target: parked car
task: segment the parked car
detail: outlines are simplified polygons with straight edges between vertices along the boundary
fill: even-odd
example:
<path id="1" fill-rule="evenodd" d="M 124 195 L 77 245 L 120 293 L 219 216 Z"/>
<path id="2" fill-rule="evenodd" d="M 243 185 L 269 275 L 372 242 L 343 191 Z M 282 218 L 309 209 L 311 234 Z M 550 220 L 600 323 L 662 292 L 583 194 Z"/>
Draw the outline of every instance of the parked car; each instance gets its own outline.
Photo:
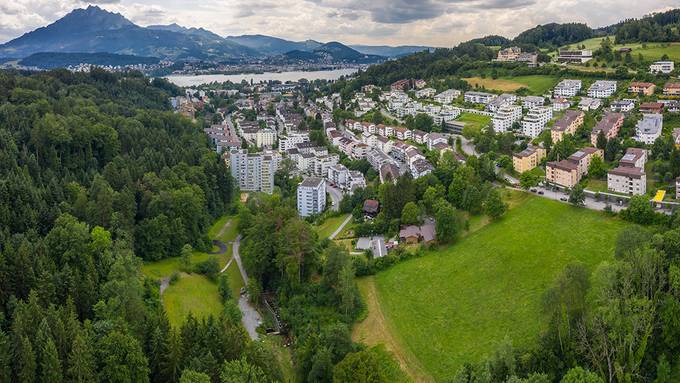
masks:
<path id="1" fill-rule="evenodd" d="M 535 188 L 531 188 L 530 191 L 534 193 L 538 192 L 537 191 Z"/>
<path id="2" fill-rule="evenodd" d="M 561 201 L 565 202 L 569 200 L 568 199 L 567 197 L 561 197 L 560 200 Z"/>
<path id="3" fill-rule="evenodd" d="M 539 195 L 544 195 L 544 191 L 540 190 L 538 192 Z"/>

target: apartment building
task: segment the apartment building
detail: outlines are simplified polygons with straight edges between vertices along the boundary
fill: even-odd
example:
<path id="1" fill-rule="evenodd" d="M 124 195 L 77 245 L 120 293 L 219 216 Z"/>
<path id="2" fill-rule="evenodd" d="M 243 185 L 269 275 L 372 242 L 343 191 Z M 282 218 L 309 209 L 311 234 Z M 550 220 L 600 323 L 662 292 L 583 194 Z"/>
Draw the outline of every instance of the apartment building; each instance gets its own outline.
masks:
<path id="1" fill-rule="evenodd" d="M 495 132 L 499 133 L 503 133 L 511 130 L 514 123 L 520 120 L 522 116 L 522 107 L 518 105 L 505 105 L 497 110 L 492 119 L 493 128 Z"/>
<path id="2" fill-rule="evenodd" d="M 670 82 L 665 84 L 663 91 L 664 95 L 669 96 L 680 96 L 680 83 Z"/>
<path id="3" fill-rule="evenodd" d="M 415 97 L 420 98 L 428 98 L 432 97 L 436 94 L 436 90 L 432 88 L 423 88 L 425 89 L 420 89 L 415 91 Z"/>
<path id="4" fill-rule="evenodd" d="M 302 217 L 306 217 L 319 214 L 325 210 L 326 204 L 326 182 L 323 178 L 315 177 L 307 177 L 298 185 L 297 192 L 297 206 L 298 214 Z"/>
<path id="5" fill-rule="evenodd" d="M 443 104 L 450 104 L 457 98 L 461 95 L 461 91 L 453 89 L 449 89 L 445 91 L 438 94 L 434 96 L 434 101 Z"/>
<path id="6" fill-rule="evenodd" d="M 555 122 L 551 130 L 551 134 L 552 142 L 556 143 L 562 140 L 565 134 L 574 134 L 579 127 L 583 125 L 585 113 L 581 111 L 573 110 L 567 110 L 562 118 Z"/>
<path id="7" fill-rule="evenodd" d="M 653 63 L 649 66 L 650 73 L 657 74 L 659 73 L 666 74 L 673 72 L 674 68 L 674 62 L 672 61 L 657 61 Z"/>
<path id="8" fill-rule="evenodd" d="M 288 135 L 279 137 L 279 150 L 286 151 L 290 149 L 295 148 L 297 144 L 310 141 L 309 134 L 307 133 L 289 133 Z"/>
<path id="9" fill-rule="evenodd" d="M 646 193 L 646 175 L 644 169 L 647 157 L 647 151 L 639 148 L 629 148 L 621 159 L 617 168 L 611 169 L 608 173 L 608 190 L 614 192 L 632 195 L 640 195 Z"/>
<path id="10" fill-rule="evenodd" d="M 604 136 L 608 140 L 617 136 L 619 132 L 620 128 L 623 124 L 624 120 L 624 115 L 621 113 L 610 112 L 606 112 L 603 117 L 596 125 L 591 132 L 591 143 L 594 147 L 597 143 L 597 138 L 600 132 L 603 132 Z"/>
<path id="11" fill-rule="evenodd" d="M 466 102 L 482 104 L 487 104 L 497 97 L 495 94 L 488 93 L 482 92 L 469 91 L 464 93 L 464 101 Z"/>
<path id="12" fill-rule="evenodd" d="M 256 146 L 259 148 L 265 147 L 269 147 L 269 148 L 273 147 L 276 142 L 276 134 L 275 130 L 268 128 L 258 130 L 255 136 Z"/>
<path id="13" fill-rule="evenodd" d="M 541 160 L 546 157 L 546 150 L 543 148 L 535 146 L 529 146 L 522 151 L 518 153 L 513 153 L 513 167 L 518 173 L 522 173 L 530 170 L 538 166 Z"/>
<path id="14" fill-rule="evenodd" d="M 558 62 L 563 63 L 585 63 L 589 61 L 593 58 L 591 50 L 560 50 L 557 59 Z"/>
<path id="15" fill-rule="evenodd" d="M 636 127 L 636 134 L 634 139 L 645 144 L 650 145 L 654 143 L 661 135 L 663 126 L 663 114 L 644 114 L 642 119 L 637 122 Z"/>
<path id="16" fill-rule="evenodd" d="M 664 104 L 660 102 L 647 102 L 645 103 L 641 103 L 639 109 L 640 113 L 649 113 L 662 114 L 664 109 Z"/>
<path id="17" fill-rule="evenodd" d="M 656 88 L 655 84 L 648 82 L 631 82 L 628 89 L 628 92 L 637 94 L 649 96 L 653 95 Z"/>
<path id="18" fill-rule="evenodd" d="M 592 160 L 596 156 L 603 157 L 603 150 L 592 147 L 587 147 L 579 150 L 566 159 L 557 162 L 555 161 L 546 163 L 546 180 L 551 183 L 570 188 L 574 187 L 578 183 L 582 177 L 588 173 L 588 168 Z"/>
<path id="19" fill-rule="evenodd" d="M 576 96 L 581 89 L 582 85 L 582 81 L 580 80 L 566 79 L 559 82 L 553 90 L 553 94 L 556 98 L 557 96 L 564 97 L 572 97 Z"/>
<path id="20" fill-rule="evenodd" d="M 491 112 L 495 112 L 502 107 L 508 105 L 514 104 L 517 100 L 517 96 L 512 94 L 504 93 L 487 103 L 486 109 Z"/>
<path id="21" fill-rule="evenodd" d="M 615 101 L 610 104 L 610 109 L 611 111 L 620 112 L 631 112 L 635 107 L 635 101 L 630 99 L 625 99 L 623 100 L 619 100 Z"/>
<path id="22" fill-rule="evenodd" d="M 560 97 L 556 97 L 551 100 L 551 103 L 553 111 L 560 111 L 568 109 L 571 105 L 571 102 L 566 98 Z"/>
<path id="23" fill-rule="evenodd" d="M 617 82 L 608 80 L 597 80 L 589 87 L 588 92 L 588 97 L 599 98 L 604 98 L 611 97 L 616 92 L 617 88 Z"/>
<path id="24" fill-rule="evenodd" d="M 527 96 L 523 98 L 522 103 L 523 108 L 528 109 L 530 109 L 544 105 L 545 101 L 544 97 L 536 96 Z"/>
<path id="25" fill-rule="evenodd" d="M 522 134 L 531 138 L 535 138 L 545 129 L 546 125 L 552 117 L 552 107 L 534 107 L 525 115 L 522 121 Z"/>
<path id="26" fill-rule="evenodd" d="M 597 98 L 583 97 L 580 101 L 578 106 L 580 110 L 587 111 L 596 110 L 600 108 L 602 104 L 601 100 Z"/>
<path id="27" fill-rule="evenodd" d="M 239 149 L 235 149 L 230 152 L 230 163 L 231 175 L 237 182 L 241 191 L 258 192 L 263 192 L 269 194 L 273 194 L 274 182 L 274 175 L 278 166 L 278 158 L 276 153 L 248 153 L 247 150 Z"/>

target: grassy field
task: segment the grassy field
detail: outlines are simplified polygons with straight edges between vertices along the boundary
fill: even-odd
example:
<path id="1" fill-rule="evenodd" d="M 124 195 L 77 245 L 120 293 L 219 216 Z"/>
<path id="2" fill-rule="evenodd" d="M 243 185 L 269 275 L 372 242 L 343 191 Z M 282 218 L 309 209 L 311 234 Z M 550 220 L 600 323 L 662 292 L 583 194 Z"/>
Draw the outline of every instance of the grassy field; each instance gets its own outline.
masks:
<path id="1" fill-rule="evenodd" d="M 171 325 L 178 326 L 184 321 L 190 311 L 195 317 L 204 317 L 211 314 L 218 315 L 222 310 L 223 306 L 220 300 L 217 285 L 204 276 L 196 274 L 190 274 L 182 273 L 179 280 L 175 284 L 168 287 L 165 291 L 162 297 L 164 306 L 166 310 Z"/>
<path id="2" fill-rule="evenodd" d="M 314 229 L 318 234 L 320 239 L 327 238 L 340 226 L 349 215 L 350 214 L 343 214 L 335 217 L 331 217 L 325 220 L 323 224 L 314 227 Z"/>
<path id="3" fill-rule="evenodd" d="M 235 261 L 230 264 L 230 265 L 225 272 L 228 276 L 229 283 L 232 295 L 236 300 L 240 295 L 240 291 L 243 286 L 244 288 L 244 282 L 237 265 Z"/>
<path id="4" fill-rule="evenodd" d="M 557 78 L 552 76 L 540 75 L 527 75 L 529 76 L 507 77 L 498 78 L 498 79 L 474 77 L 464 79 L 473 86 L 478 86 L 505 92 L 511 92 L 521 88 L 528 88 L 531 93 L 536 94 L 542 94 L 552 87 L 557 83 Z"/>
<path id="5" fill-rule="evenodd" d="M 488 225 L 462 239 L 458 244 L 397 265 L 375 277 L 376 294 L 383 319 L 382 324 L 398 349 L 395 355 L 404 355 L 399 360 L 409 363 L 414 354 L 417 362 L 412 363 L 416 372 L 423 370 L 438 381 L 451 377 L 465 361 L 475 362 L 489 356 L 507 335 L 516 345 L 530 345 L 546 325 L 540 309 L 541 296 L 566 266 L 574 262 L 581 262 L 592 268 L 601 262 L 611 258 L 616 234 L 627 224 L 599 213 L 536 197 L 526 197 L 499 222 Z M 364 333 L 377 335 L 373 338 L 356 335 L 356 339 L 387 343 L 379 339 L 380 332 L 376 329 Z"/>
<path id="6" fill-rule="evenodd" d="M 465 123 L 465 130 L 469 129 L 471 131 L 479 132 L 484 126 L 488 125 L 491 121 L 491 117 L 475 114 L 464 112 L 457 118 L 457 121 Z"/>
<path id="7" fill-rule="evenodd" d="M 142 272 L 147 276 L 158 279 L 170 276 L 180 268 L 180 257 L 171 257 L 155 262 L 147 262 L 142 267 Z M 226 243 L 235 239 L 237 235 L 238 218 L 231 216 L 224 216 L 215 222 L 208 232 L 209 238 L 214 239 L 219 239 Z M 191 259 L 192 264 L 196 264 L 207 260 L 210 256 L 209 254 L 196 251 L 193 252 Z M 231 257 L 231 245 L 228 245 L 227 251 L 223 254 L 217 255 L 219 262 L 223 268 Z"/>
<path id="8" fill-rule="evenodd" d="M 632 50 L 631 54 L 635 60 L 639 54 L 642 54 L 644 59 L 649 61 L 654 60 L 659 60 L 664 54 L 668 55 L 670 59 L 676 61 L 680 60 L 680 43 L 672 43 L 668 46 L 664 46 L 668 43 L 661 43 L 651 42 L 644 44 L 640 43 L 620 44 L 614 44 L 613 47 L 614 50 L 625 47 L 633 49 Z M 585 45 L 586 49 L 593 50 L 593 51 L 599 48 L 604 37 L 596 37 L 566 46 L 560 48 L 565 48 L 569 47 L 574 48 L 581 45 Z M 611 41 L 614 42 L 614 36 L 609 36 Z"/>

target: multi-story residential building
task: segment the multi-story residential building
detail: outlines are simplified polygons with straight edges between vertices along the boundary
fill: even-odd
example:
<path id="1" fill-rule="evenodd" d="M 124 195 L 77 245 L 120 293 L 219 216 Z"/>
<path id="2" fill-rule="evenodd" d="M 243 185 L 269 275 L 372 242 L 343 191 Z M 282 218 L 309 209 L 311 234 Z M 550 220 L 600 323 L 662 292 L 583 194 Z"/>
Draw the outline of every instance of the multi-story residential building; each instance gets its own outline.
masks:
<path id="1" fill-rule="evenodd" d="M 552 117 L 552 108 L 542 106 L 533 108 L 526 114 L 522 120 L 522 134 L 531 138 L 536 138 L 545 128 Z"/>
<path id="2" fill-rule="evenodd" d="M 444 134 L 433 132 L 428 135 L 428 140 L 427 144 L 428 146 L 428 150 L 433 150 L 434 147 L 438 144 L 442 143 L 448 145 L 448 140 L 446 136 Z"/>
<path id="3" fill-rule="evenodd" d="M 256 145 L 258 148 L 267 147 L 272 148 L 276 141 L 276 134 L 275 130 L 268 128 L 264 128 L 266 129 L 261 129 L 257 131 L 256 136 Z"/>
<path id="4" fill-rule="evenodd" d="M 454 89 L 449 89 L 445 91 L 434 96 L 434 101 L 443 104 L 450 104 L 457 98 L 461 95 L 461 91 Z"/>
<path id="5" fill-rule="evenodd" d="M 494 115 L 492 119 L 493 128 L 495 132 L 503 133 L 511 130 L 514 123 L 520 120 L 522 116 L 522 107 L 518 105 L 507 105 L 498 109 Z"/>
<path id="6" fill-rule="evenodd" d="M 522 52 L 521 48 L 517 47 L 508 47 L 510 48 L 499 49 L 497 56 L 497 61 L 506 62 L 513 62 L 518 59 Z"/>
<path id="7" fill-rule="evenodd" d="M 558 62 L 563 63 L 585 63 L 589 61 L 593 58 L 591 50 L 560 50 L 557 59 Z"/>
<path id="8" fill-rule="evenodd" d="M 289 133 L 288 135 L 279 137 L 279 150 L 286 151 L 290 149 L 295 148 L 297 144 L 310 141 L 309 133 L 303 133 Z"/>
<path id="9" fill-rule="evenodd" d="M 657 61 L 653 63 L 652 63 L 649 68 L 650 72 L 655 74 L 659 73 L 666 74 L 673 72 L 674 68 L 674 62 L 672 61 Z"/>
<path id="10" fill-rule="evenodd" d="M 315 156 L 314 161 L 314 168 L 313 172 L 316 176 L 325 177 L 328 173 L 328 169 L 334 165 L 338 164 L 339 160 L 339 156 L 336 154 L 329 155 Z"/>
<path id="11" fill-rule="evenodd" d="M 599 98 L 582 97 L 580 101 L 578 106 L 580 110 L 587 111 L 596 110 L 600 108 L 602 104 L 602 102 Z"/>
<path id="12" fill-rule="evenodd" d="M 513 169 L 519 173 L 522 173 L 530 170 L 538 166 L 543 158 L 545 158 L 546 154 L 546 150 L 543 148 L 535 146 L 529 146 L 522 151 L 518 153 L 513 153 Z"/>
<path id="13" fill-rule="evenodd" d="M 551 134 L 552 142 L 556 143 L 562 140 L 565 134 L 575 134 L 576 130 L 583 124 L 584 120 L 585 113 L 581 111 L 571 110 L 567 110 L 562 118 L 556 121 L 551 130 Z"/>
<path id="14" fill-rule="evenodd" d="M 303 217 L 306 217 L 319 214 L 324 211 L 326 204 L 326 192 L 325 181 L 323 178 L 315 177 L 307 177 L 298 185 L 297 192 L 297 206 L 298 214 Z"/>
<path id="15" fill-rule="evenodd" d="M 414 130 L 412 134 L 413 138 L 414 141 L 419 144 L 423 144 L 427 143 L 428 133 L 423 131 L 418 130 Z"/>
<path id="16" fill-rule="evenodd" d="M 655 84 L 648 82 L 631 82 L 628 89 L 628 92 L 637 94 L 649 96 L 653 95 L 656 88 Z"/>
<path id="17" fill-rule="evenodd" d="M 407 79 L 403 79 L 395 82 L 391 84 L 390 89 L 393 91 L 402 91 L 406 90 L 410 88 L 410 81 Z"/>
<path id="18" fill-rule="evenodd" d="M 624 120 L 624 115 L 621 113 L 610 112 L 606 112 L 603 117 L 596 125 L 591 132 L 591 143 L 594 147 L 597 143 L 597 138 L 600 132 L 602 132 L 607 140 L 609 140 L 617 136 L 619 132 L 620 128 L 623 124 Z"/>
<path id="19" fill-rule="evenodd" d="M 527 96 L 523 98 L 522 103 L 523 108 L 528 109 L 530 109 L 544 105 L 545 101 L 544 97 L 536 96 Z"/>
<path id="20" fill-rule="evenodd" d="M 616 112 L 628 112 L 632 111 L 635 107 L 635 100 L 627 99 L 623 99 L 625 100 L 619 100 L 615 101 L 610 104 L 610 110 Z"/>
<path id="21" fill-rule="evenodd" d="M 572 97 L 576 96 L 581 89 L 582 85 L 582 81 L 580 80 L 566 79 L 559 82 L 554 89 L 553 94 L 556 98 L 557 96 L 564 97 Z"/>
<path id="22" fill-rule="evenodd" d="M 526 63 L 528 67 L 536 67 L 538 64 L 538 54 L 536 53 L 523 53 L 518 56 L 516 60 L 516 61 Z"/>
<path id="23" fill-rule="evenodd" d="M 415 179 L 419 178 L 431 173 L 434 169 L 431 163 L 424 158 L 418 158 L 412 162 L 409 166 L 412 177 Z"/>
<path id="24" fill-rule="evenodd" d="M 588 97 L 601 98 L 605 98 L 610 97 L 616 92 L 617 88 L 617 82 L 608 80 L 597 80 L 589 87 L 588 92 Z"/>
<path id="25" fill-rule="evenodd" d="M 420 98 L 428 98 L 432 97 L 436 94 L 436 90 L 432 88 L 424 88 L 415 91 L 415 97 Z"/>
<path id="26" fill-rule="evenodd" d="M 512 94 L 504 93 L 487 103 L 486 109 L 491 112 L 496 112 L 500 108 L 507 105 L 512 105 L 517 101 L 517 97 Z"/>
<path id="27" fill-rule="evenodd" d="M 646 150 L 637 148 L 629 148 L 626 153 L 621 159 L 617 168 L 609 170 L 608 175 L 608 190 L 614 192 L 635 195 L 646 194 L 646 175 L 644 169 L 647 157 Z"/>
<path id="28" fill-rule="evenodd" d="M 588 173 L 588 169 L 593 157 L 598 156 L 601 158 L 603 157 L 603 151 L 599 149 L 591 147 L 587 147 L 579 150 L 566 159 L 556 162 L 548 162 L 546 165 L 546 181 L 551 183 L 570 188 L 574 187 L 578 183 L 582 177 Z"/>
<path id="29" fill-rule="evenodd" d="M 275 153 L 248 153 L 247 150 L 239 149 L 235 149 L 230 152 L 230 161 L 231 175 L 237 181 L 241 191 L 262 192 L 269 194 L 273 194 L 274 180 L 274 175 L 277 169 L 278 164 L 278 160 Z"/>
<path id="30" fill-rule="evenodd" d="M 568 109 L 571 105 L 571 103 L 567 98 L 561 97 L 556 97 L 551 100 L 553 111 L 560 111 Z"/>
<path id="31" fill-rule="evenodd" d="M 495 94 L 487 93 L 483 92 L 469 91 L 464 93 L 464 101 L 466 102 L 482 104 L 487 104 L 497 97 Z"/>
<path id="32" fill-rule="evenodd" d="M 674 82 L 670 82 L 665 84 L 663 91 L 664 95 L 669 96 L 680 96 L 680 83 Z"/>
<path id="33" fill-rule="evenodd" d="M 663 126 L 663 114 L 644 114 L 642 119 L 636 123 L 636 135 L 634 139 L 640 142 L 650 145 L 654 143 L 661 135 Z"/>
<path id="34" fill-rule="evenodd" d="M 393 130 L 395 130 L 396 138 L 403 141 L 408 140 L 412 138 L 412 131 L 406 128 L 401 127 L 397 127 Z"/>
<path id="35" fill-rule="evenodd" d="M 664 109 L 664 104 L 660 102 L 647 102 L 645 103 L 641 103 L 639 109 L 640 113 L 647 113 L 662 114 Z"/>

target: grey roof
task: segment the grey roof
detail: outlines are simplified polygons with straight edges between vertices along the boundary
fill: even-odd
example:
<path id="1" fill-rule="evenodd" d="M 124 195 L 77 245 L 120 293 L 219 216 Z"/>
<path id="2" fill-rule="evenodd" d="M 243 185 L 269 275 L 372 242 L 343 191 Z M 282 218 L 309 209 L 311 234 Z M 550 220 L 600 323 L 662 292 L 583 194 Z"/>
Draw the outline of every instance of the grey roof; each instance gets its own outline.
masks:
<path id="1" fill-rule="evenodd" d="M 324 178 L 312 177 L 306 177 L 299 185 L 299 186 L 304 187 L 318 187 L 324 182 Z"/>

